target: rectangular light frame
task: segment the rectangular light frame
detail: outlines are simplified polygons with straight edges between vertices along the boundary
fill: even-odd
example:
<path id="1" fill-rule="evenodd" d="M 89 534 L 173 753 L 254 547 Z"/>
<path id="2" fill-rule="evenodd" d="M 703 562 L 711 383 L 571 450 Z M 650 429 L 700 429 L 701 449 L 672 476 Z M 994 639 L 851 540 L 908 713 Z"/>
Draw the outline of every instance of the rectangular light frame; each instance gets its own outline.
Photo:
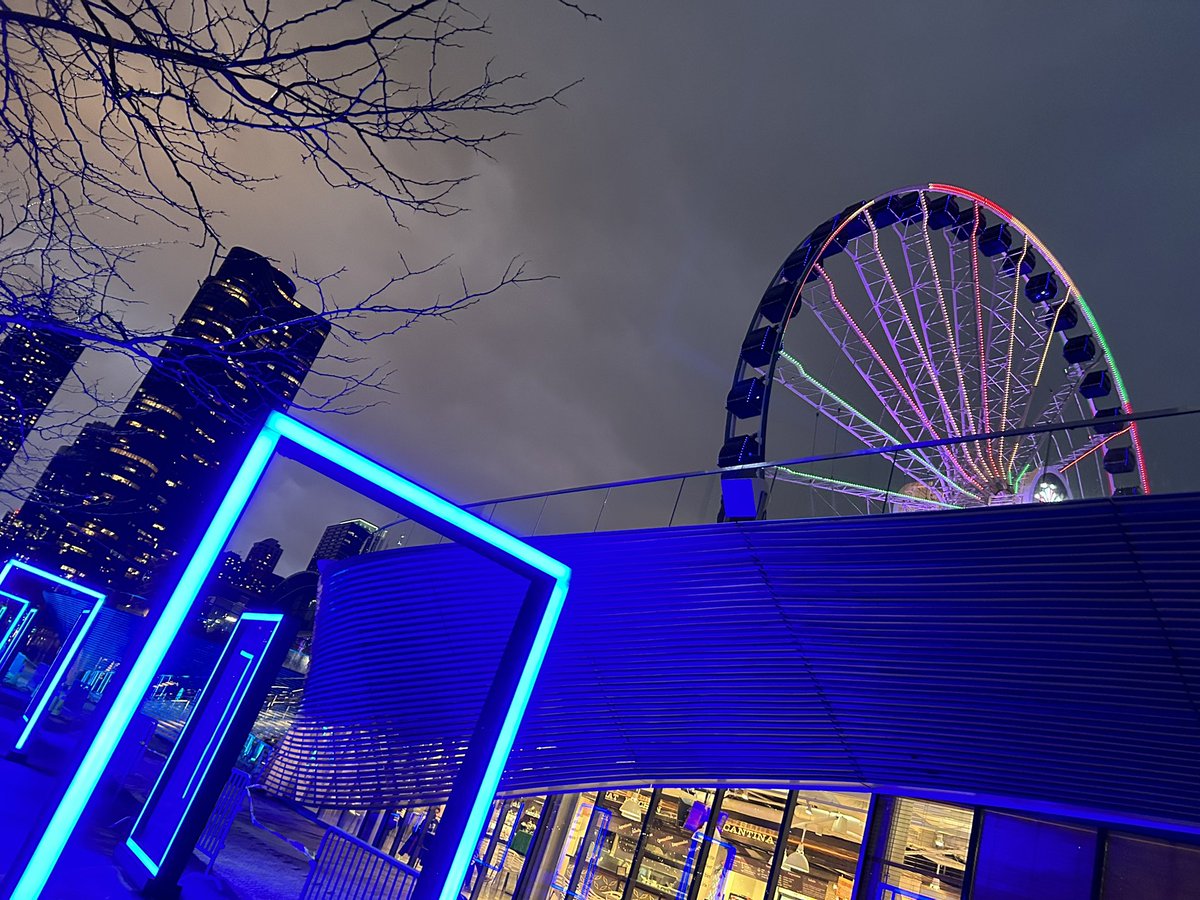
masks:
<path id="1" fill-rule="evenodd" d="M 23 717 L 26 723 L 14 746 L 14 751 L 22 751 L 41 719 L 59 683 L 68 671 L 97 617 L 106 599 L 106 594 L 15 558 L 8 560 L 0 573 L 0 586 L 5 583 L 13 569 L 22 571 L 55 585 L 89 597 L 94 601 L 91 609 L 84 612 L 87 617 L 80 628 L 74 629 L 74 636 L 69 647 L 65 648 L 56 656 L 53 670 L 39 688 L 40 695 L 31 713 Z M 28 607 L 29 601 L 7 591 L 0 591 L 7 597 L 23 601 Z"/>
<path id="2" fill-rule="evenodd" d="M 157 860 L 138 841 L 139 829 L 153 803 L 158 802 L 164 779 L 173 779 L 175 775 L 172 763 L 192 738 L 191 730 L 195 714 L 189 717 L 182 730 L 131 829 L 125 844 L 136 858 L 145 866 L 150 876 L 157 876 L 197 796 L 197 790 L 204 781 L 216 752 L 235 718 L 236 708 L 244 694 L 244 688 L 253 682 L 264 659 L 264 650 L 281 627 L 284 617 L 282 613 L 244 612 L 233 629 L 194 707 L 198 712 L 201 700 L 205 698 L 238 641 L 242 624 L 249 622 L 264 622 L 272 625 L 264 644 L 257 654 L 251 654 L 244 650 L 239 651 L 248 661 L 217 722 L 219 730 L 212 733 L 184 789 L 185 796 L 190 792 L 171 836 L 166 842 Z"/>
<path id="3" fill-rule="evenodd" d="M 13 635 L 21 619 L 30 606 L 30 601 L 7 591 L 0 590 L 0 595 L 7 599 L 22 604 L 21 610 L 14 613 L 13 617 L 0 640 L 0 676 L 7 666 L 9 640 Z M 4 608 L 7 612 L 7 603 Z M 15 644 L 17 639 L 13 639 Z"/>
<path id="4" fill-rule="evenodd" d="M 490 746 L 471 746 L 462 768 L 476 785 L 466 796 L 456 785 L 443 816 L 444 836 L 417 886 L 417 897 L 456 900 L 565 599 L 571 569 L 515 537 L 315 429 L 283 413 L 274 412 L 256 436 L 108 712 L 95 735 L 15 885 L 11 900 L 33 900 L 40 896 L 80 818 L 193 603 L 275 454 L 279 451 L 528 577 L 532 582 L 513 634 L 526 623 L 518 657 L 512 660 L 507 649 L 488 701 L 503 684 L 504 702 L 484 704 L 489 734 L 496 733 Z"/>
<path id="5" fill-rule="evenodd" d="M 31 711 L 25 717 L 26 724 L 14 745 L 14 751 L 22 751 L 41 719 L 59 684 L 73 664 L 103 605 L 104 600 L 95 600 L 91 608 L 80 614 L 81 622 L 77 620 L 70 646 L 64 648 L 56 655 L 53 670 L 38 689 L 38 698 Z"/>

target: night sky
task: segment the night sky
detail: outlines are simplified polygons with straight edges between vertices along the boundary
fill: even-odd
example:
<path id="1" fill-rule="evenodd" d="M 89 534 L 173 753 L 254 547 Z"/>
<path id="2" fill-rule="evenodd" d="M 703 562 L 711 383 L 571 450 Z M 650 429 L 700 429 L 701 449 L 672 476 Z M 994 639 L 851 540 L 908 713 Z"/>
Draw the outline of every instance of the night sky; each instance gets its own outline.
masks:
<path id="1" fill-rule="evenodd" d="M 509 123 L 521 133 L 493 147 L 494 161 L 427 149 L 411 159 L 420 172 L 478 172 L 458 197 L 471 211 L 448 221 L 413 216 L 401 232 L 366 197 L 328 191 L 289 155 L 246 142 L 246 160 L 268 159 L 281 178 L 273 185 L 222 200 L 224 237 L 312 275 L 347 267 L 337 291 L 346 298 L 370 289 L 395 271 L 397 250 L 417 265 L 453 253 L 452 269 L 404 290 L 403 302 L 418 304 L 453 289 L 458 267 L 481 282 L 497 275 L 513 255 L 557 279 L 509 291 L 448 321 L 430 321 L 370 346 L 368 355 L 397 368 L 391 395 L 355 417 L 322 417 L 317 424 L 458 501 L 714 466 L 723 433 L 723 404 L 743 335 L 762 291 L 785 255 L 815 226 L 854 201 L 909 184 L 946 180 L 987 194 L 1027 223 L 1070 272 L 1101 322 L 1138 410 L 1197 404 L 1199 312 L 1193 296 L 1200 134 L 1200 6 L 1192 2 L 1119 3 L 805 2 L 592 2 L 598 23 L 547 0 L 519 0 L 491 10 L 493 37 L 463 52 L 527 74 L 530 91 L 550 90 L 582 77 L 563 99 Z M 234 546 L 275 535 L 287 550 L 280 572 L 304 566 L 322 527 L 358 510 L 283 471 Z M 208 268 L 210 252 L 181 246 L 145 251 L 133 284 L 148 305 L 137 314 L 168 328 Z M 1158 489 L 1196 487 L 1189 454 L 1197 426 L 1180 424 L 1145 429 L 1152 479 Z M 802 454 L 805 448 L 771 447 L 771 457 Z"/>

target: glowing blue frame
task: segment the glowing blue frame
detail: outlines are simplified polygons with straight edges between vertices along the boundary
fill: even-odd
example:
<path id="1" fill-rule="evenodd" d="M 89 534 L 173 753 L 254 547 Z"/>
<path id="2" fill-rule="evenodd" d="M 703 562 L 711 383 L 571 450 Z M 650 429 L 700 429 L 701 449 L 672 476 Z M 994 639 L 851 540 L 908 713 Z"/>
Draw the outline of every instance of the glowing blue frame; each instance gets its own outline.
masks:
<path id="1" fill-rule="evenodd" d="M 0 590 L 0 594 L 6 598 L 23 604 L 19 612 L 14 613 L 13 617 L 0 642 L 0 677 L 6 671 L 11 652 L 19 641 L 21 636 L 13 636 L 24 615 L 31 605 L 29 600 L 6 591 Z M 10 637 L 14 638 L 10 647 L 9 641 Z M 7 612 L 7 603 L 4 608 Z"/>
<path id="2" fill-rule="evenodd" d="M 386 497 L 399 502 L 415 519 L 469 545 L 538 582 L 548 582 L 528 649 L 515 675 L 515 688 L 501 714 L 497 739 L 490 748 L 481 748 L 484 756 L 479 789 L 469 803 L 465 821 L 436 894 L 429 894 L 431 879 L 417 882 L 420 893 L 443 900 L 457 898 L 566 596 L 570 574 L 568 567 L 502 530 L 286 414 L 272 413 L 251 445 L 228 490 L 199 543 L 73 777 L 14 888 L 11 900 L 33 900 L 40 895 L 134 714 L 200 590 L 275 453 L 281 450 L 313 468 L 377 499 Z"/>
<path id="3" fill-rule="evenodd" d="M 0 571 L 0 585 L 4 585 L 12 569 L 18 569 L 53 584 L 90 597 L 95 601 L 91 609 L 86 611 L 87 617 L 82 626 L 77 630 L 70 646 L 60 651 L 55 660 L 54 669 L 39 688 L 40 697 L 32 713 L 24 716 L 26 723 L 13 748 L 18 751 L 22 750 L 40 721 L 58 685 L 69 669 L 96 619 L 106 599 L 106 594 L 29 564 L 18 559 L 10 559 Z M 22 601 L 28 606 L 29 601 L 8 592 L 2 592 L 5 596 Z"/>
<path id="4" fill-rule="evenodd" d="M 134 839 L 152 800 L 158 797 L 160 785 L 169 772 L 173 774 L 171 766 L 173 757 L 185 746 L 185 739 L 190 738 L 191 716 L 185 725 L 132 827 L 126 845 L 134 855 L 147 869 L 151 877 L 158 874 L 198 793 L 191 787 L 202 785 L 213 760 L 214 748 L 219 747 L 232 722 L 234 707 L 243 697 L 242 686 L 254 680 L 264 659 L 262 651 L 255 656 L 241 650 L 240 654 L 250 660 L 228 700 L 218 723 L 224 725 L 219 734 L 214 731 L 185 788 L 185 794 L 191 789 L 191 795 L 170 839 L 166 843 L 162 857 L 156 861 Z M 284 619 L 281 613 L 246 612 L 241 615 L 201 693 L 201 698 L 207 693 L 225 660 L 225 654 L 235 646 L 238 628 L 242 622 L 261 621 L 274 623 L 267 642 L 273 639 Z M 198 701 L 194 709 L 201 708 Z"/>
<path id="5" fill-rule="evenodd" d="M 54 670 L 38 689 L 40 696 L 32 712 L 24 716 L 26 723 L 14 746 L 15 750 L 22 751 L 44 713 L 58 686 L 74 662 L 103 605 L 104 600 L 96 600 L 91 609 L 80 614 L 87 617 L 76 631 L 70 646 L 60 651 L 55 660 Z"/>

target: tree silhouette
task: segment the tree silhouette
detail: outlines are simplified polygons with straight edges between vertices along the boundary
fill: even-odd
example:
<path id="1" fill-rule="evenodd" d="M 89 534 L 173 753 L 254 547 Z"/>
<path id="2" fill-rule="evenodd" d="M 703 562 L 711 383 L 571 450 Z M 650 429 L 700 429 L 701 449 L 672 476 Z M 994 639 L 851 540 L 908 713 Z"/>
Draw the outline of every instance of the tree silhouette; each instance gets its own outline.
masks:
<path id="1" fill-rule="evenodd" d="M 471 72 L 464 48 L 487 34 L 487 21 L 454 0 L 403 3 L 386 0 L 301 0 L 281 4 L 257 0 L 37 0 L 18 6 L 0 0 L 0 59 L 3 63 L 0 135 L 5 156 L 0 176 L 0 323 L 60 332 L 94 349 L 150 360 L 165 345 L 169 334 L 138 331 L 129 325 L 128 266 L 150 242 L 121 243 L 110 235 L 178 230 L 200 245 L 223 249 L 216 211 L 207 199 L 223 188 L 250 188 L 273 176 L 230 162 L 232 141 L 252 138 L 284 143 L 329 186 L 365 192 L 387 208 L 398 225 L 411 212 L 447 217 L 461 212 L 454 193 L 465 177 L 421 177 L 404 151 L 433 143 L 488 155 L 510 118 L 559 99 L 561 92 L 522 94 L 521 73 L 498 74 L 490 63 Z M 387 372 L 358 370 L 354 344 L 399 330 L 424 317 L 450 315 L 507 286 L 535 279 L 518 258 L 482 287 L 462 281 L 452 294 L 417 304 L 398 302 L 396 287 L 445 264 L 446 260 L 411 267 L 401 255 L 394 276 L 368 296 L 337 304 L 326 293 L 329 275 L 307 279 L 306 304 L 316 308 L 343 349 L 324 358 L 324 378 L 297 402 L 309 408 L 347 409 L 348 394 L 358 386 L 383 384 Z M 581 16 L 593 17 L 568 0 L 555 0 Z"/>

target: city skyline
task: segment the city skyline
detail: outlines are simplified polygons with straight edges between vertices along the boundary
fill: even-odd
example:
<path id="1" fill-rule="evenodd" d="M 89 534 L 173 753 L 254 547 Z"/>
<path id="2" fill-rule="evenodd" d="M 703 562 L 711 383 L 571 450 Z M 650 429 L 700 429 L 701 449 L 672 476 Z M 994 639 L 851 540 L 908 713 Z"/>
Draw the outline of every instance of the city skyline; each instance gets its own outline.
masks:
<path id="1" fill-rule="evenodd" d="M 196 538 L 196 515 L 208 505 L 230 466 L 236 464 L 246 436 L 258 428 L 272 409 L 286 408 L 319 352 L 329 326 L 311 320 L 312 311 L 294 299 L 295 285 L 255 252 L 233 247 L 215 275 L 204 282 L 117 422 L 89 421 L 75 442 L 60 449 L 43 470 L 29 500 L 4 519 L 4 538 L 12 553 L 33 559 L 71 578 L 137 595 L 154 588 L 146 582 L 171 566 Z"/>

